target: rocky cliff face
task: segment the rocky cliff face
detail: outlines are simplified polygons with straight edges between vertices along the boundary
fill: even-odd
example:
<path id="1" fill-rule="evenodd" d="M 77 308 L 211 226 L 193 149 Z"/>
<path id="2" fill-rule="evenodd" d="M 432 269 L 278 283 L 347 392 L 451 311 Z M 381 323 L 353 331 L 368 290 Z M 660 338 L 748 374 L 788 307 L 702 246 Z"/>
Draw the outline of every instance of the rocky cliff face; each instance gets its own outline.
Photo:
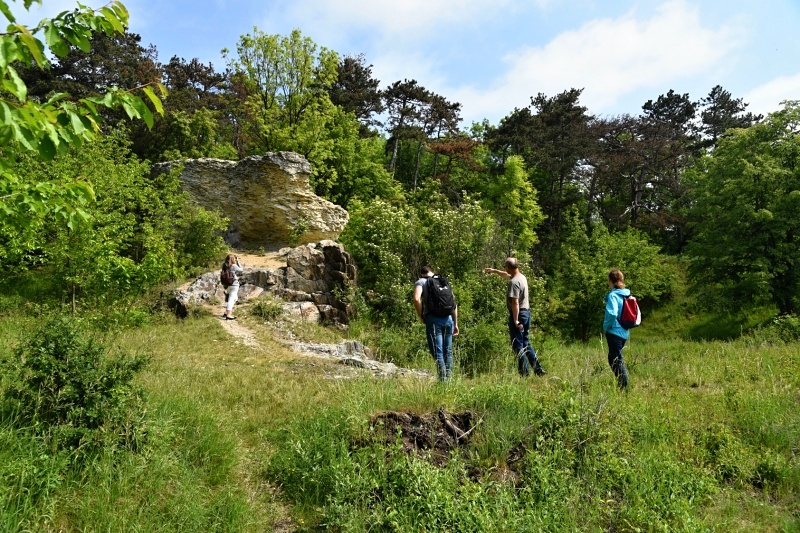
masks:
<path id="1" fill-rule="evenodd" d="M 289 312 L 308 321 L 346 324 L 352 314 L 352 308 L 343 298 L 349 286 L 356 282 L 356 268 L 350 255 L 341 244 L 327 240 L 281 251 L 286 260 L 286 266 L 274 269 L 244 267 L 245 272 L 240 278 L 239 300 L 246 301 L 267 292 L 285 300 L 284 308 Z M 204 274 L 188 285 L 176 291 L 172 304 L 178 316 L 187 316 L 189 306 L 223 302 L 225 297 L 223 289 L 219 281 L 219 270 Z"/>
<path id="2" fill-rule="evenodd" d="M 156 174 L 165 172 L 182 163 L 184 168 L 180 178 L 184 187 L 203 207 L 220 212 L 231 221 L 226 240 L 233 247 L 285 246 L 291 242 L 293 233 L 297 232 L 299 244 L 337 239 L 348 220 L 348 213 L 342 208 L 314 194 L 311 189 L 309 179 L 312 169 L 310 163 L 301 155 L 290 152 L 279 152 L 245 158 L 238 162 L 208 158 L 162 163 L 153 166 L 152 172 Z"/>

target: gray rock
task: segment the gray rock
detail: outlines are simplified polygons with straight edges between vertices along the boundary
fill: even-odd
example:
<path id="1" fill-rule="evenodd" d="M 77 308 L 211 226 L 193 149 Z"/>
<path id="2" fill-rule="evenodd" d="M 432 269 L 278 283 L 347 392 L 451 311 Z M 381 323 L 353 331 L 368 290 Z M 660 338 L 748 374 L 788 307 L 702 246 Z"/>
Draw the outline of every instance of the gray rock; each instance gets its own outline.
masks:
<path id="1" fill-rule="evenodd" d="M 382 362 L 372 359 L 372 353 L 370 349 L 358 341 L 344 341 L 338 344 L 324 344 L 297 342 L 292 344 L 292 348 L 301 353 L 312 356 L 334 361 L 341 364 L 366 370 L 377 376 L 387 376 L 410 375 L 421 377 L 430 378 L 431 374 L 426 371 L 401 368 L 390 362 Z"/>
<path id="2" fill-rule="evenodd" d="M 287 262 L 286 266 L 275 269 L 255 269 L 244 266 L 245 273 L 240 276 L 239 300 L 244 301 L 255 298 L 265 292 L 285 300 L 284 308 L 292 315 L 308 321 L 338 324 L 348 324 L 353 309 L 341 296 L 347 294 L 350 285 L 355 283 L 357 270 L 350 255 L 341 244 L 328 239 L 289 250 L 284 256 Z M 171 304 L 179 316 L 188 316 L 188 306 L 225 302 L 225 293 L 219 281 L 219 270 L 203 274 L 192 282 L 174 292 Z"/>

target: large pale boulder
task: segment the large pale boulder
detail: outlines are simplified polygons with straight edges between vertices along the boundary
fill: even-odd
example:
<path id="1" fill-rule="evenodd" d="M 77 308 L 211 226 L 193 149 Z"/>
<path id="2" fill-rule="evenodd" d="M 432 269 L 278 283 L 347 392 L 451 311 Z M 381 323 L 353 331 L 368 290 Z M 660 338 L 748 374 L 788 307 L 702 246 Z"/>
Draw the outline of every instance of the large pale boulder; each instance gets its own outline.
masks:
<path id="1" fill-rule="evenodd" d="M 153 174 L 163 173 L 178 165 L 183 165 L 183 171 L 180 177 L 183 189 L 191 194 L 199 204 L 209 209 L 219 211 L 231 221 L 226 241 L 234 247 L 284 246 L 295 239 L 301 244 L 316 242 L 323 240 L 336 240 L 348 221 L 348 214 L 346 210 L 314 194 L 310 186 L 311 164 L 302 156 L 292 152 L 275 152 L 234 161 L 205 158 L 161 163 L 153 166 Z"/>

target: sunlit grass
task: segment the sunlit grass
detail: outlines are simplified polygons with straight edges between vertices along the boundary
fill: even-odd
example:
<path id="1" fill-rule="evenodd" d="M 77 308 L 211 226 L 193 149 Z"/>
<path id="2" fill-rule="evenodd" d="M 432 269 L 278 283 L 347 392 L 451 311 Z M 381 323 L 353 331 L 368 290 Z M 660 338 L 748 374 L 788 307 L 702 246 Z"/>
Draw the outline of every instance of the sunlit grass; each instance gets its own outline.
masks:
<path id="1" fill-rule="evenodd" d="M 279 522 L 301 529 L 324 523 L 355 531 L 389 527 L 389 505 L 395 506 L 397 524 L 413 529 L 484 527 L 502 523 L 505 530 L 533 529 L 557 531 L 646 528 L 669 530 L 793 531 L 798 528 L 800 481 L 797 452 L 800 435 L 800 356 L 795 345 L 765 345 L 746 339 L 729 342 L 662 339 L 643 329 L 634 331 L 625 353 L 631 377 L 630 391 L 618 392 L 606 359 L 606 346 L 599 336 L 584 346 L 547 339 L 537 347 L 548 374 L 543 378 L 519 378 L 511 354 L 499 354 L 491 371 L 471 379 L 459 371 L 448 385 L 431 378 L 376 378 L 367 373 L 342 380 L 334 363 L 293 353 L 290 341 L 340 342 L 346 333 L 313 325 L 251 316 L 242 307 L 239 325 L 250 329 L 258 346 L 253 348 L 231 336 L 217 317 L 203 314 L 183 321 L 167 318 L 142 327 L 104 335 L 123 350 L 150 354 L 148 369 L 138 377 L 148 397 L 151 445 L 146 453 L 112 461 L 101 457 L 74 481 L 71 473 L 42 492 L 40 500 L 20 502 L 27 525 L 43 512 L 49 513 L 53 529 L 184 531 L 262 531 Z M 369 439 L 368 418 L 383 410 L 429 413 L 442 408 L 450 412 L 473 410 L 479 422 L 470 444 L 443 471 L 388 452 L 356 447 Z M 436 500 L 444 522 L 427 522 L 414 500 L 402 495 L 416 487 Z M 506 479 L 510 449 L 522 445 L 527 452 L 513 482 Z M 407 357 L 432 371 L 433 363 L 424 352 Z M 17 319 L 0 321 L 0 330 L 16 335 Z M 7 506 L 3 516 L 7 525 L 14 511 Z M 456 362 L 465 348 L 456 339 Z M 403 491 L 388 482 L 408 484 Z"/>

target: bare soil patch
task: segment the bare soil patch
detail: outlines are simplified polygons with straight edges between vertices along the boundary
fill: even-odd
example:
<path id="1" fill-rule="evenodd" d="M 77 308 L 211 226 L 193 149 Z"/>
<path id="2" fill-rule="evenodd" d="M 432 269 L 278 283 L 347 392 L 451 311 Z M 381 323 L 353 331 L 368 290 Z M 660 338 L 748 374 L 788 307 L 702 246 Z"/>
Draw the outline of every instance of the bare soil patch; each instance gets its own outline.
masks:
<path id="1" fill-rule="evenodd" d="M 239 258 L 239 262 L 243 268 L 264 268 L 274 270 L 286 266 L 286 257 L 278 254 L 276 249 L 271 251 L 266 251 L 262 254 L 258 254 L 245 251 L 243 252 L 234 252 Z"/>

